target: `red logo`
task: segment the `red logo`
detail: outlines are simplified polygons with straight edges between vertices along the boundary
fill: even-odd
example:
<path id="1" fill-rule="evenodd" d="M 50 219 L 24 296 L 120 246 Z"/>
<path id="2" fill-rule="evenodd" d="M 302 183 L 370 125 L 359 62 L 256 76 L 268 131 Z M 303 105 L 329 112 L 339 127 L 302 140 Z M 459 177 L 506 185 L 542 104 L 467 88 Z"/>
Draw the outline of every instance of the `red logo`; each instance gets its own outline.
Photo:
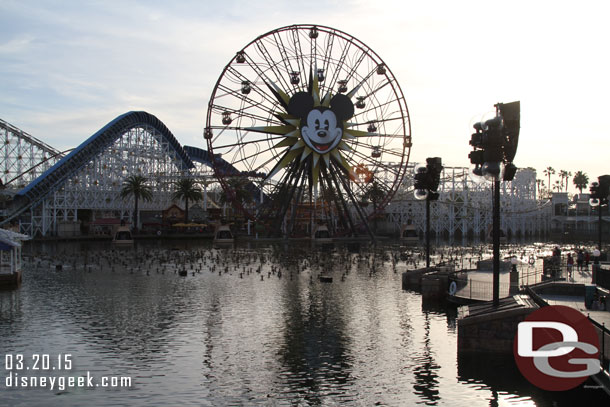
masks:
<path id="1" fill-rule="evenodd" d="M 564 306 L 547 306 L 533 312 L 524 321 L 519 324 L 513 348 L 516 363 L 523 376 L 533 384 L 543 389 L 553 391 L 562 391 L 571 389 L 580 385 L 591 375 L 600 372 L 599 353 L 599 342 L 596 330 L 589 320 L 580 312 L 572 308 Z"/>

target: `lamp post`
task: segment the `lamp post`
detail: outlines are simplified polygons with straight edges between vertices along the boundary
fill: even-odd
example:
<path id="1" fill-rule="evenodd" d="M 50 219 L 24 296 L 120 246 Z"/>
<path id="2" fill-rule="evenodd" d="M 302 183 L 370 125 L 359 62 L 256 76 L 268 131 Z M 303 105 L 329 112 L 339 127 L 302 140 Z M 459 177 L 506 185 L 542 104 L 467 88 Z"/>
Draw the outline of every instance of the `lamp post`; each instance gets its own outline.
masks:
<path id="1" fill-rule="evenodd" d="M 600 258 L 601 254 L 600 250 L 596 249 L 592 251 L 592 254 L 594 259 L 592 267 L 592 284 L 596 284 L 596 280 L 597 274 L 600 268 Z"/>
<path id="2" fill-rule="evenodd" d="M 430 202 L 438 199 L 440 195 L 436 192 L 440 182 L 440 175 L 443 169 L 441 157 L 426 158 L 427 166 L 419 165 L 415 168 L 415 185 L 414 198 L 421 200 L 426 200 L 426 228 L 425 232 L 426 246 L 426 267 L 430 268 Z"/>
<path id="3" fill-rule="evenodd" d="M 472 172 L 475 177 L 483 177 L 487 180 L 492 181 L 493 199 L 493 215 L 492 219 L 493 237 L 492 241 L 493 249 L 493 307 L 499 306 L 500 239 L 500 177 L 504 181 L 512 181 L 517 169 L 512 162 L 516 153 L 520 126 L 520 101 L 505 104 L 501 103 L 496 104 L 496 117 L 484 122 L 479 122 L 474 125 L 475 132 L 471 137 L 470 143 L 473 147 L 473 151 L 469 155 L 470 160 L 475 166 Z"/>
<path id="4" fill-rule="evenodd" d="M 512 257 L 511 260 L 510 283 L 510 287 L 509 291 L 512 296 L 512 294 L 516 294 L 518 293 L 520 288 L 519 279 L 519 273 L 517 267 L 518 262 L 519 263 L 517 257 Z"/>
<path id="5" fill-rule="evenodd" d="M 602 207 L 608 206 L 608 197 L 610 190 L 610 175 L 603 175 L 598 177 L 598 182 L 592 182 L 590 189 L 590 197 L 589 204 L 598 210 L 598 250 L 602 251 Z"/>

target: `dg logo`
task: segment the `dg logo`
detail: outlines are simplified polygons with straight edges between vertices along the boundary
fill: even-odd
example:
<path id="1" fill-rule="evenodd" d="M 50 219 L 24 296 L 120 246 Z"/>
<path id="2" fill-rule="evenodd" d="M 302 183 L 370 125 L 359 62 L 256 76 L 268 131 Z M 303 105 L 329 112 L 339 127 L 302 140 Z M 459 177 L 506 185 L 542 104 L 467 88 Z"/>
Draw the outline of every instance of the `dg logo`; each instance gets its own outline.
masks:
<path id="1" fill-rule="evenodd" d="M 531 313 L 524 322 L 519 323 L 517 333 L 514 340 L 513 350 L 516 363 L 523 376 L 536 386 L 546 390 L 557 391 L 569 390 L 580 385 L 590 376 L 600 372 L 599 351 L 599 341 L 595 328 L 587 318 L 580 312 L 572 308 L 564 306 L 547 306 Z"/>

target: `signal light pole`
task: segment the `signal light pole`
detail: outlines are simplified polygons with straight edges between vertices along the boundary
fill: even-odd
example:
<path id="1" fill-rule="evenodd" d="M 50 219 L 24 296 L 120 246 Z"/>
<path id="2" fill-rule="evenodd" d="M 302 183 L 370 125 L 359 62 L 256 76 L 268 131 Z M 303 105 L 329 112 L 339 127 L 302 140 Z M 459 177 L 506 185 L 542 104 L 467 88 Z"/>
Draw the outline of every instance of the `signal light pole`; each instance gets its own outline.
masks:
<path id="1" fill-rule="evenodd" d="M 492 241 L 493 249 L 493 285 L 492 289 L 493 299 L 493 306 L 499 306 L 499 284 L 500 256 L 500 184 L 499 177 L 496 177 L 493 182 L 493 215 L 492 219 L 493 237 Z"/>
<path id="2" fill-rule="evenodd" d="M 496 104 L 496 118 L 474 124 L 475 133 L 471 137 L 470 144 L 474 150 L 469 154 L 470 162 L 476 166 L 471 173 L 478 177 L 482 177 L 493 182 L 493 213 L 492 222 L 493 236 L 492 240 L 493 250 L 493 287 L 492 291 L 494 308 L 499 305 L 500 237 L 500 176 L 505 181 L 512 181 L 517 169 L 512 162 L 516 153 L 520 126 L 520 101 L 505 104 L 501 103 Z"/>
<path id="3" fill-rule="evenodd" d="M 598 177 L 598 182 L 594 182 L 591 184 L 590 191 L 591 196 L 589 202 L 592 207 L 597 207 L 598 211 L 598 249 L 601 253 L 602 247 L 602 206 L 608 206 L 608 196 L 610 192 L 610 175 L 604 175 Z"/>
<path id="4" fill-rule="evenodd" d="M 426 200 L 426 228 L 425 232 L 426 248 L 426 267 L 430 268 L 430 202 L 438 199 L 440 195 L 436 192 L 440 182 L 440 175 L 443 169 L 441 157 L 426 158 L 427 166 L 418 166 L 415 170 L 415 190 L 414 195 L 416 199 Z"/>

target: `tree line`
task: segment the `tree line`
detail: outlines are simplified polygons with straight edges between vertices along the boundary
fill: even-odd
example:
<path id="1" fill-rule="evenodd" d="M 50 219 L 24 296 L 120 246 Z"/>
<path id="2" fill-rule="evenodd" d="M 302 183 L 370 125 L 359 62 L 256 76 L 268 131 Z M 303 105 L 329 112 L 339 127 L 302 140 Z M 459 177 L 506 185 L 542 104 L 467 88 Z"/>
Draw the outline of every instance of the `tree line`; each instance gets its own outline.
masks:
<path id="1" fill-rule="evenodd" d="M 570 177 L 572 177 L 572 183 L 579 191 L 582 195 L 583 190 L 587 188 L 589 183 L 589 178 L 587 174 L 582 171 L 578 171 L 573 174 L 569 171 L 563 170 L 556 171 L 553 167 L 550 166 L 544 169 L 543 173 L 547 178 L 548 183 L 545 183 L 545 179 L 538 179 L 536 180 L 538 195 L 541 196 L 550 196 L 552 192 L 567 192 L 569 184 Z M 551 177 L 556 174 L 560 177 L 556 179 L 551 184 Z"/>

